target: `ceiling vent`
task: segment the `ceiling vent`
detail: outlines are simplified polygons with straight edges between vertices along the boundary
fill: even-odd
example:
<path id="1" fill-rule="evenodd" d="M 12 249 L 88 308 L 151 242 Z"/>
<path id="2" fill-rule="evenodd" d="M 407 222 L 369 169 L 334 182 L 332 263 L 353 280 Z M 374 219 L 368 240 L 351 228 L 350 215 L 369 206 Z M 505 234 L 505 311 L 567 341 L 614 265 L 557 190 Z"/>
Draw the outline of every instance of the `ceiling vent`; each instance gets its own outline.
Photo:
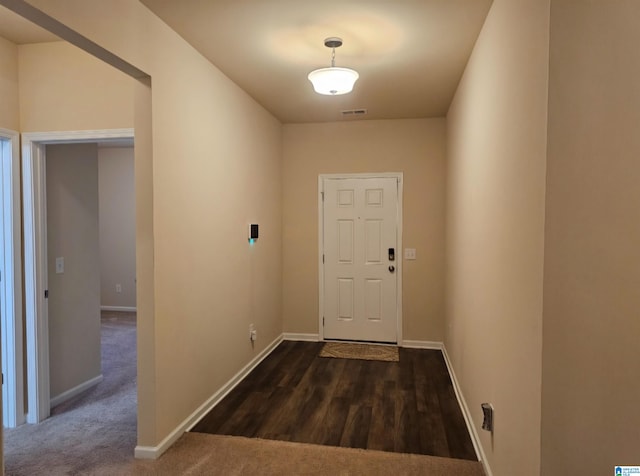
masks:
<path id="1" fill-rule="evenodd" d="M 367 114 L 367 109 L 354 109 L 350 110 L 345 110 L 341 111 L 342 116 L 346 118 L 349 117 L 354 117 L 363 116 Z"/>

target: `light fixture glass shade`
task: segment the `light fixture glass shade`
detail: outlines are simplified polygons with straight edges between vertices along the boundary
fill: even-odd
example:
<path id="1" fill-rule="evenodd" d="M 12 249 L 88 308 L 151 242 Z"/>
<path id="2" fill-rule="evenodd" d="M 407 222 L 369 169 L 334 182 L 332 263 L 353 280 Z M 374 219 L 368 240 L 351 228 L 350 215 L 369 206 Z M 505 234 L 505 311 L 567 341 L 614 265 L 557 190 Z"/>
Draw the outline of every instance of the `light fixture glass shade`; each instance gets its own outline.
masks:
<path id="1" fill-rule="evenodd" d="M 351 92 L 355 83 L 360 75 L 354 70 L 348 68 L 334 67 L 328 67 L 315 70 L 308 74 L 308 78 L 313 85 L 315 91 L 320 94 L 327 95 L 339 95 Z"/>

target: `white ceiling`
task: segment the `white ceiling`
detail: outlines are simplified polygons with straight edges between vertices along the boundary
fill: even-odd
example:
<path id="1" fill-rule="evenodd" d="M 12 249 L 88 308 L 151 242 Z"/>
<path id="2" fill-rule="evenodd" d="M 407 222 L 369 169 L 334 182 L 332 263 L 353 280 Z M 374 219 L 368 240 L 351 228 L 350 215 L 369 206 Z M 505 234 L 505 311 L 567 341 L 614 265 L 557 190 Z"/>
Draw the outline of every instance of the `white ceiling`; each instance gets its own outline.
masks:
<path id="1" fill-rule="evenodd" d="M 324 0 L 320 2 L 316 0 L 140 0 L 249 94 L 284 123 L 318 122 L 343 120 L 342 110 L 367 109 L 366 119 L 432 117 L 445 115 L 491 4 L 493 0 Z M 324 39 L 331 36 L 341 37 L 345 42 L 336 52 L 336 65 L 355 69 L 361 74 L 353 92 L 342 96 L 323 96 L 315 93 L 306 76 L 312 69 L 330 66 L 331 50 L 323 46 Z M 53 40 L 41 39 L 30 41 L 26 26 L 7 27 L 4 10 L 0 12 L 0 35 L 17 43 Z"/>

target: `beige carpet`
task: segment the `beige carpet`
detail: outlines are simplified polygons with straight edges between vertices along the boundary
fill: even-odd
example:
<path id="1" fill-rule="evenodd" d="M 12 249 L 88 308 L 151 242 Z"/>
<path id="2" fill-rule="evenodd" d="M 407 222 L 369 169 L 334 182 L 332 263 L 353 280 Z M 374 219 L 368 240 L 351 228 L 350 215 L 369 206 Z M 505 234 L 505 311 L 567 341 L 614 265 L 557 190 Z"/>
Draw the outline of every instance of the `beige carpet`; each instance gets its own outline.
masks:
<path id="1" fill-rule="evenodd" d="M 136 445 L 137 431 L 136 400 L 136 315 L 132 313 L 121 313 L 103 312 L 101 326 L 102 371 L 104 379 L 97 385 L 53 408 L 50 417 L 37 425 L 26 424 L 19 427 L 5 430 L 4 452 L 5 474 L 9 476 L 49 476 L 90 474 L 93 469 L 120 463 L 125 464 L 133 460 L 133 451 Z"/>
<path id="2" fill-rule="evenodd" d="M 349 359 L 372 360 L 392 362 L 399 361 L 398 347 L 392 346 L 353 343 L 327 342 L 323 347 L 319 355 L 320 357 L 343 358 Z"/>
<path id="3" fill-rule="evenodd" d="M 195 433 L 185 433 L 158 461 L 135 461 L 127 466 L 120 465 L 106 466 L 90 474 L 97 475 L 128 474 L 143 475 L 223 475 L 227 476 L 240 475 L 294 475 L 321 476 L 325 475 L 358 476 L 394 475 L 413 476 L 485 476 L 480 462 L 426 456 L 333 447 L 238 437 Z"/>

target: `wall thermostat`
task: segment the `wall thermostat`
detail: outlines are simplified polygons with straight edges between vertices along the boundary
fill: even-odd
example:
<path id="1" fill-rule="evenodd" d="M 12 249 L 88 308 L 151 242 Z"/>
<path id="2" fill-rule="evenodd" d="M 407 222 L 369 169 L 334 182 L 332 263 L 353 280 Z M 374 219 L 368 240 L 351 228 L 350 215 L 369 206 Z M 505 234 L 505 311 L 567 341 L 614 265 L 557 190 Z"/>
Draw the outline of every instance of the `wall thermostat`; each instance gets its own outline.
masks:
<path id="1" fill-rule="evenodd" d="M 259 225 L 257 224 L 250 224 L 249 227 L 249 234 L 248 238 L 250 242 L 253 242 L 258 239 L 259 235 Z"/>

